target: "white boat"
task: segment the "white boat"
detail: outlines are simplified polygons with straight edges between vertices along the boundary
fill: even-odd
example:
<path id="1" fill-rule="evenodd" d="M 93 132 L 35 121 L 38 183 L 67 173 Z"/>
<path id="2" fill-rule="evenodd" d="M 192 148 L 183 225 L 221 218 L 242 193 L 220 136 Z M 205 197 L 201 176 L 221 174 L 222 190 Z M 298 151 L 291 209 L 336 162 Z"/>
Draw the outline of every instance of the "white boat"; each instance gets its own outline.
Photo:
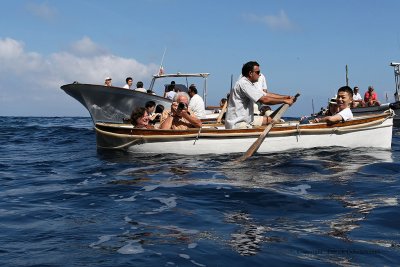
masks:
<path id="1" fill-rule="evenodd" d="M 154 101 L 156 105 L 160 104 L 169 109 L 172 101 L 163 97 L 166 84 L 156 85 L 156 81 L 159 79 L 173 78 L 184 79 L 185 84 L 177 82 L 176 86 L 185 91 L 189 85 L 188 78 L 202 78 L 203 82 L 203 98 L 206 105 L 207 89 L 207 79 L 210 73 L 177 73 L 175 74 L 157 74 L 153 76 L 149 89 L 149 91 L 159 94 L 145 93 L 130 89 L 126 89 L 118 87 L 109 87 L 101 85 L 85 84 L 77 82 L 61 86 L 61 89 L 81 103 L 89 112 L 94 123 L 101 122 L 118 123 L 122 123 L 124 119 L 129 118 L 133 110 L 138 107 L 144 107 L 147 101 Z"/>
<path id="2" fill-rule="evenodd" d="M 394 119 L 396 123 L 400 123 L 400 68 L 400 63 L 392 62 L 391 61 L 390 66 L 394 68 L 395 84 L 395 89 L 394 98 L 395 102 L 391 103 L 384 103 L 379 106 L 367 107 L 352 108 L 352 112 L 354 116 L 361 116 L 363 115 L 376 113 L 385 111 L 386 110 L 391 109 L 395 112 L 396 116 L 395 115 Z"/>
<path id="3" fill-rule="evenodd" d="M 98 148 L 113 149 L 122 149 L 137 153 L 169 153 L 190 155 L 207 154 L 244 153 L 250 147 L 266 127 L 261 127 L 246 129 L 227 129 L 222 125 L 212 124 L 203 126 L 202 128 L 182 130 L 139 129 L 127 124 L 96 123 L 95 128 Z M 305 124 L 299 124 L 299 122 L 288 122 L 274 125 L 266 138 L 259 148 L 258 153 L 278 152 L 287 150 L 337 146 L 353 148 L 364 147 L 387 149 L 391 148 L 393 120 L 393 111 L 389 110 L 384 113 L 361 116 L 352 120 L 331 125 L 325 123 Z"/>

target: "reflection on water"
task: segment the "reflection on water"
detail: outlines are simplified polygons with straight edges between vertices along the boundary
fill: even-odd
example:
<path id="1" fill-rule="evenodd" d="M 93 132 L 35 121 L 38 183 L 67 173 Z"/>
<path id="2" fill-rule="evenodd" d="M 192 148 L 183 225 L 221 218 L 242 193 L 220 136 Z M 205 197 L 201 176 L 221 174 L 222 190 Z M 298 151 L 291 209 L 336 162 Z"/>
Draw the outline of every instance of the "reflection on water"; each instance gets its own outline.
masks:
<path id="1" fill-rule="evenodd" d="M 153 166 L 126 169 L 118 174 L 130 179 L 115 180 L 111 183 L 141 186 L 145 192 L 150 192 L 172 188 L 187 188 L 191 186 L 205 186 L 211 190 L 223 191 L 224 202 L 233 204 L 239 202 L 248 211 L 224 211 L 221 221 L 231 226 L 232 230 L 227 237 L 217 232 L 193 230 L 194 232 L 167 229 L 160 226 L 148 228 L 146 239 L 157 239 L 157 243 L 184 243 L 188 246 L 196 246 L 200 240 L 213 241 L 220 245 L 225 244 L 241 256 L 254 256 L 267 251 L 266 247 L 272 244 L 290 244 L 291 240 L 311 236 L 327 236 L 344 241 L 348 244 L 372 244 L 380 246 L 397 243 L 392 240 L 386 241 L 351 237 L 354 231 L 361 228 L 363 223 L 374 210 L 382 207 L 398 205 L 397 198 L 381 196 L 362 195 L 357 189 L 352 187 L 359 179 L 365 181 L 369 179 L 376 184 L 392 183 L 396 180 L 392 178 L 400 172 L 400 167 L 393 160 L 391 151 L 348 150 L 339 148 L 301 151 L 279 154 L 257 155 L 245 162 L 238 164 L 232 162 L 238 155 L 201 157 L 185 157 L 174 155 L 157 155 L 157 159 L 164 163 Z M 286 253 L 299 259 L 320 261 L 345 266 L 352 266 L 351 255 L 335 252 L 336 244 L 332 247 L 328 246 L 320 253 L 297 248 L 296 244 Z M 243 195 L 243 190 L 256 190 L 266 196 L 259 200 L 258 205 L 264 207 L 262 211 L 251 208 L 255 194 Z M 120 157 L 107 158 L 112 162 L 130 162 L 132 156 L 124 154 Z M 386 178 L 377 180 L 371 166 L 380 173 L 387 173 Z M 151 214 L 171 209 L 167 207 L 153 209 L 143 214 Z M 152 160 L 150 156 L 145 156 L 139 159 L 140 162 Z M 297 215 L 299 210 L 303 210 L 304 216 L 292 216 L 291 212 Z M 179 199 L 174 198 L 175 204 L 179 207 Z M 196 216 L 196 210 L 192 210 L 190 216 Z M 326 209 L 333 209 L 328 217 Z M 264 216 L 258 220 L 253 216 Z M 159 177 L 160 173 L 165 174 L 163 178 Z M 287 200 L 283 201 L 282 196 L 286 196 Z"/>
<path id="2" fill-rule="evenodd" d="M 334 237 L 342 239 L 349 242 L 364 242 L 379 245 L 387 246 L 387 244 L 382 244 L 382 242 L 378 240 L 374 241 L 375 240 L 358 240 L 354 239 L 349 236 L 354 229 L 359 228 L 362 223 L 374 209 L 391 206 L 398 206 L 398 199 L 395 197 L 381 197 L 365 199 L 352 199 L 351 195 L 350 195 L 334 196 L 332 198 L 342 203 L 345 208 L 350 209 L 350 212 L 342 214 L 332 221 L 330 223 L 331 230 L 328 234 Z"/>
<path id="3" fill-rule="evenodd" d="M 264 240 L 264 233 L 266 232 L 266 228 L 260 225 L 253 224 L 248 214 L 242 213 L 234 213 L 232 214 L 226 214 L 225 218 L 226 222 L 236 224 L 241 226 L 236 232 L 231 234 L 231 238 L 230 243 L 233 249 L 235 249 L 240 255 L 249 256 L 257 254 L 260 249 L 260 245 Z"/>

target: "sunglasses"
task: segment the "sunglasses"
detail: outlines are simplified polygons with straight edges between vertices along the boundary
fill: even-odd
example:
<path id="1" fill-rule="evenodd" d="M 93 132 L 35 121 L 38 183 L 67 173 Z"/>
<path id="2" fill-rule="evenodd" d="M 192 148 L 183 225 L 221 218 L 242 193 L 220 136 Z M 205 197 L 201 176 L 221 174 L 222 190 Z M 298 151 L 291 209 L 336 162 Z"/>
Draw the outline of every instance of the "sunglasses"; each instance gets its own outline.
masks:
<path id="1" fill-rule="evenodd" d="M 260 75 L 261 71 L 259 70 L 257 71 L 252 71 L 258 75 Z"/>

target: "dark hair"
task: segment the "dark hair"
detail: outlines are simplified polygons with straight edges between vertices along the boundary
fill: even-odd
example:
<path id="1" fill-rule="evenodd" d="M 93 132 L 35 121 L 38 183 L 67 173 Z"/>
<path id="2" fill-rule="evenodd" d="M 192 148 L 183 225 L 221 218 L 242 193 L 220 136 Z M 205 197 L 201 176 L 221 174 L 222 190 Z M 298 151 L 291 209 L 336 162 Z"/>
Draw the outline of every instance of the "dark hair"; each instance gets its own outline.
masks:
<path id="1" fill-rule="evenodd" d="M 171 84 L 169 85 L 168 86 L 167 91 L 169 92 L 174 90 L 175 86 L 175 84 Z"/>
<path id="2" fill-rule="evenodd" d="M 157 105 L 155 109 L 155 113 L 162 113 L 164 110 L 164 106 L 160 104 L 158 105 Z"/>
<path id="3" fill-rule="evenodd" d="M 254 66 L 259 66 L 259 64 L 255 61 L 250 61 L 246 63 L 245 63 L 242 68 L 242 75 L 246 77 L 248 77 L 250 71 L 253 71 Z"/>
<path id="4" fill-rule="evenodd" d="M 132 77 L 128 77 L 126 78 L 126 82 L 127 84 L 129 80 L 133 80 Z"/>
<path id="5" fill-rule="evenodd" d="M 196 89 L 195 85 L 191 85 L 189 88 L 189 91 L 191 91 L 196 94 L 198 93 L 197 88 Z"/>
<path id="6" fill-rule="evenodd" d="M 347 92 L 352 98 L 353 96 L 353 89 L 352 91 L 351 87 L 347 86 L 343 86 L 338 89 L 338 93 L 341 92 Z"/>
<path id="7" fill-rule="evenodd" d="M 138 81 L 136 85 L 137 88 L 143 88 L 143 84 L 144 85 L 142 81 Z"/>
<path id="8" fill-rule="evenodd" d="M 143 107 L 139 107 L 132 111 L 131 116 L 131 121 L 132 125 L 136 126 L 136 122 L 140 117 L 144 116 L 145 112 L 145 108 Z"/>
<path id="9" fill-rule="evenodd" d="M 157 104 L 153 101 L 148 101 L 147 103 L 146 101 L 145 108 L 147 108 L 152 107 L 156 105 Z"/>
<path id="10" fill-rule="evenodd" d="M 227 99 L 226 98 L 222 98 L 220 101 L 220 104 L 222 104 L 222 107 L 227 101 Z"/>

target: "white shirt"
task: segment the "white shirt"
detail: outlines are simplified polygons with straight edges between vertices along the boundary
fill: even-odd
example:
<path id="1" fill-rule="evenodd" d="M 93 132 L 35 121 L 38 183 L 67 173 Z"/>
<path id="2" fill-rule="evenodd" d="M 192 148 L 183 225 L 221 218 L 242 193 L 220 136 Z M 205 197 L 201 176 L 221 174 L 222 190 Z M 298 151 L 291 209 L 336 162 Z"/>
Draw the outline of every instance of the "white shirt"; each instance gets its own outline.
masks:
<path id="1" fill-rule="evenodd" d="M 174 97 L 176 93 L 175 91 L 170 91 L 166 93 L 166 98 L 171 99 L 169 100 L 173 100 Z"/>
<path id="2" fill-rule="evenodd" d="M 130 86 L 127 84 L 126 83 L 123 87 L 123 88 L 128 89 L 130 89 Z"/>
<path id="3" fill-rule="evenodd" d="M 135 91 L 137 91 L 147 93 L 147 90 L 144 88 L 136 88 Z"/>
<path id="4" fill-rule="evenodd" d="M 269 90 L 268 89 L 265 76 L 261 73 L 260 74 L 258 81 L 253 84 L 260 90 L 263 91 L 263 89 Z M 242 74 L 240 75 L 238 80 L 244 76 Z"/>
<path id="5" fill-rule="evenodd" d="M 261 72 L 258 80 L 256 83 L 254 83 L 257 88 L 262 91 L 264 90 L 262 89 L 268 89 L 267 86 L 266 79 L 265 77 Z"/>
<path id="6" fill-rule="evenodd" d="M 268 89 L 265 76 L 261 73 L 260 74 L 258 81 L 254 83 L 255 86 L 266 95 L 264 89 L 266 90 Z M 259 109 L 260 107 L 255 101 L 254 106 L 254 114 L 259 115 L 260 115 L 260 111 Z M 242 74 L 239 76 L 239 80 L 242 76 L 243 78 Z"/>
<path id="7" fill-rule="evenodd" d="M 236 124 L 241 122 L 250 123 L 254 120 L 254 102 L 257 102 L 265 94 L 257 88 L 247 77 L 242 77 L 236 82 L 234 87 L 231 89 L 230 94 L 226 116 L 225 126 L 228 130 L 234 128 Z"/>
<path id="8" fill-rule="evenodd" d="M 204 118 L 206 117 L 205 106 L 204 102 L 201 96 L 197 94 L 195 94 L 190 100 L 189 105 L 189 109 L 191 109 L 193 111 L 197 118 Z"/>
<path id="9" fill-rule="evenodd" d="M 360 93 L 355 94 L 353 96 L 353 100 L 363 100 L 362 95 L 361 97 Z"/>
<path id="10" fill-rule="evenodd" d="M 347 121 L 348 120 L 353 119 L 353 115 L 351 109 L 349 108 L 345 108 L 345 109 L 337 113 L 342 117 L 343 121 Z"/>

